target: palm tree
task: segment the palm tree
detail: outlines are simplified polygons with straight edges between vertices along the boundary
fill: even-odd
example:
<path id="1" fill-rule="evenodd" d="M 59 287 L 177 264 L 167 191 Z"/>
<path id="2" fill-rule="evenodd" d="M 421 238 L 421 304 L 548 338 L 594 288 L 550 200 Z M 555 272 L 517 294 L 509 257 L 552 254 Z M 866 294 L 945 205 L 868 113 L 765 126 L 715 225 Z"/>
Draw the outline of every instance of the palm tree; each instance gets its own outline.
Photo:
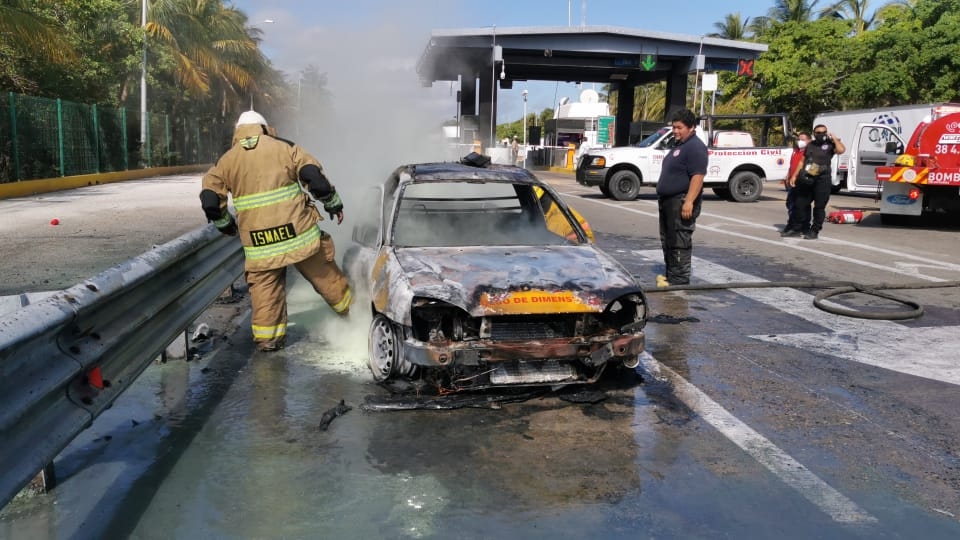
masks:
<path id="1" fill-rule="evenodd" d="M 859 35 L 873 26 L 877 19 L 877 15 L 885 8 L 892 5 L 903 5 L 908 3 L 903 0 L 898 0 L 887 2 L 876 9 L 868 16 L 870 0 L 841 0 L 822 10 L 821 17 L 831 17 L 848 20 L 852 21 L 854 35 Z"/>
<path id="2" fill-rule="evenodd" d="M 15 49 L 25 50 L 33 54 L 47 59 L 53 62 L 62 62 L 74 58 L 75 54 L 71 47 L 63 37 L 62 30 L 58 28 L 56 22 L 42 17 L 29 10 L 33 3 L 28 0 L 7 0 L 0 3 L 0 36 L 5 36 L 2 40 Z"/>
<path id="3" fill-rule="evenodd" d="M 768 11 L 768 17 L 777 23 L 796 22 L 807 22 L 812 20 L 815 11 L 815 7 L 819 0 L 776 0 L 773 7 Z"/>
<path id="4" fill-rule="evenodd" d="M 155 0 L 149 7 L 146 33 L 149 38 L 167 48 L 176 62 L 176 77 L 189 94 L 200 97 L 215 95 L 221 100 L 221 112 L 225 114 L 238 106 L 242 97 L 262 92 L 258 79 L 266 74 L 272 76 L 268 61 L 259 50 L 259 29 L 247 25 L 247 16 L 236 8 L 225 6 L 221 0 Z"/>
<path id="5" fill-rule="evenodd" d="M 741 15 L 738 11 L 737 13 L 727 14 L 722 22 L 713 23 L 718 32 L 708 34 L 709 37 L 714 37 L 733 40 L 745 40 L 750 38 L 750 25 L 749 27 L 750 16 L 742 20 Z"/>

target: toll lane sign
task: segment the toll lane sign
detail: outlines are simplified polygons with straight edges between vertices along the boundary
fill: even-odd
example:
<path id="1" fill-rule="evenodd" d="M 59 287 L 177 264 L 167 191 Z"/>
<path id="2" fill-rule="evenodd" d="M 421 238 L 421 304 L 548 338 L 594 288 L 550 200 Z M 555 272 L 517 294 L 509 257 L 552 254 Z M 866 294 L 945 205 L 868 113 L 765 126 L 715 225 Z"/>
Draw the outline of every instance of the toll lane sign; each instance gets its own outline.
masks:
<path id="1" fill-rule="evenodd" d="M 598 119 L 598 125 L 597 142 L 601 144 L 609 144 L 614 140 L 615 118 L 614 116 L 600 116 Z"/>

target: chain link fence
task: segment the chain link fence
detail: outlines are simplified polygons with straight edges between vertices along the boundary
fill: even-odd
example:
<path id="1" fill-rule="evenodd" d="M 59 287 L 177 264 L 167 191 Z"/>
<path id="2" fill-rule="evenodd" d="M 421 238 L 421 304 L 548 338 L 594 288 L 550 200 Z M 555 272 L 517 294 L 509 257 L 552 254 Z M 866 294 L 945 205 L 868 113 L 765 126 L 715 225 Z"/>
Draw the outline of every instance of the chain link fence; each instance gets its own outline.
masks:
<path id="1" fill-rule="evenodd" d="M 141 112 L 71 102 L 58 99 L 41 98 L 10 93 L 0 100 L 0 183 L 166 166 L 187 165 L 213 162 L 229 146 L 233 125 L 218 119 L 183 118 L 164 114 L 147 113 L 146 137 L 141 140 Z"/>

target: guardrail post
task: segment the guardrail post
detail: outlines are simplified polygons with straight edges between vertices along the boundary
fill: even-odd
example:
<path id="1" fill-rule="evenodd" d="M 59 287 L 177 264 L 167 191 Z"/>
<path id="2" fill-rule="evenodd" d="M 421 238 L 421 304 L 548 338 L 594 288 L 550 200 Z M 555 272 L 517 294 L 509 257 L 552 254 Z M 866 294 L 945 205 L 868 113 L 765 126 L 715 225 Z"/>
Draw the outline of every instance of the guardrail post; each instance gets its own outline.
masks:
<path id="1" fill-rule="evenodd" d="M 56 101 L 57 107 L 58 140 L 59 148 L 59 164 L 61 177 L 66 176 L 65 171 L 64 139 L 63 124 L 62 101 L 59 97 Z"/>
<path id="2" fill-rule="evenodd" d="M 19 181 L 21 179 L 19 155 L 18 137 L 17 130 L 16 95 L 13 92 L 9 92 L 11 132 L 12 140 L 12 146 L 14 169 L 14 178 Z"/>

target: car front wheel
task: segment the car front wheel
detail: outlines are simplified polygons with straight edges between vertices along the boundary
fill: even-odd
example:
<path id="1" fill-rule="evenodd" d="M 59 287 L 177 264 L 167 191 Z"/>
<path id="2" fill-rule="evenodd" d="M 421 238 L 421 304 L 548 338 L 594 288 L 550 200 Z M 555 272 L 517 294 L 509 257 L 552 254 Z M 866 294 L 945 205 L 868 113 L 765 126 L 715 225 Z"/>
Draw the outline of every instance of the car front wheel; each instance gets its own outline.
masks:
<path id="1" fill-rule="evenodd" d="M 386 381 L 395 375 L 398 371 L 398 363 L 400 362 L 401 340 L 395 324 L 381 314 L 376 314 L 372 320 L 369 332 L 369 340 L 368 363 L 374 379 L 378 382 Z"/>
<path id="2" fill-rule="evenodd" d="M 639 193 L 640 185 L 640 179 L 636 174 L 628 170 L 621 170 L 614 173 L 610 178 L 608 185 L 608 189 L 613 198 L 620 201 L 628 201 L 636 199 Z"/>
<path id="3" fill-rule="evenodd" d="M 601 192 L 604 196 L 609 198 L 611 197 L 611 193 L 607 183 L 602 183 L 599 187 L 599 188 Z"/>

